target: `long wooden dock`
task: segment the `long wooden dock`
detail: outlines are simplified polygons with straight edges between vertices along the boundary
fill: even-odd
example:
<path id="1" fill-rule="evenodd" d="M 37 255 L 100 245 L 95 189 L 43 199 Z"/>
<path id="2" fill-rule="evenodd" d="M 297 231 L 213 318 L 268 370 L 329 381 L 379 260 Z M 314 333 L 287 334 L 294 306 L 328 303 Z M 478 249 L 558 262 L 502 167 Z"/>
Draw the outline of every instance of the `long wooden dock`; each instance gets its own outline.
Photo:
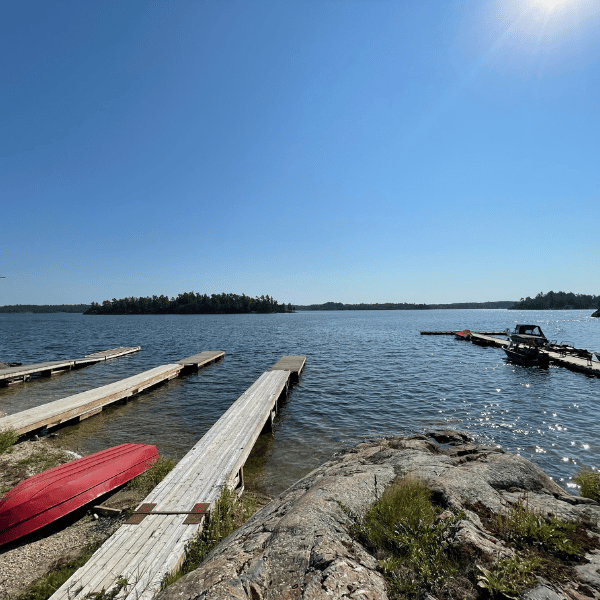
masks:
<path id="1" fill-rule="evenodd" d="M 126 399 L 151 387 L 178 376 L 186 366 L 192 365 L 198 367 L 221 358 L 225 353 L 221 351 L 203 353 L 203 359 L 196 359 L 199 355 L 177 363 L 156 367 L 147 371 L 110 384 L 0 418 L 0 431 L 10 429 L 21 435 L 40 429 L 49 429 L 76 419 L 80 421 L 88 418 L 102 411 L 104 407 L 115 402 Z"/>
<path id="2" fill-rule="evenodd" d="M 551 364 L 571 370 L 587 374 L 591 376 L 600 376 L 600 362 L 593 361 L 591 358 L 591 353 L 589 353 L 590 358 L 585 358 L 579 357 L 560 350 L 542 349 L 541 351 L 548 354 L 550 359 Z M 509 341 L 505 339 L 501 339 L 493 336 L 480 333 L 471 332 L 470 341 L 478 345 L 502 348 L 509 346 Z M 448 332 L 438 332 L 444 334 Z"/>
<path id="3" fill-rule="evenodd" d="M 0 385 L 6 386 L 11 384 L 28 380 L 32 375 L 37 374 L 44 376 L 50 376 L 55 373 L 75 368 L 79 368 L 136 352 L 140 350 L 140 346 L 134 347 L 121 347 L 99 352 L 93 353 L 80 358 L 59 360 L 12 367 L 8 367 L 0 369 Z"/>
<path id="4" fill-rule="evenodd" d="M 421 331 L 420 334 L 423 335 L 454 335 L 458 330 L 454 330 L 450 331 Z M 478 333 L 484 335 L 492 336 L 497 335 L 506 335 L 506 332 L 498 331 L 493 332 L 473 332 Z"/>
<path id="5" fill-rule="evenodd" d="M 286 356 L 286 370 L 273 369 L 264 373 L 225 413 L 139 506 L 129 522 L 120 527 L 89 560 L 51 596 L 51 600 L 83 600 L 103 590 L 108 593 L 121 581 L 127 580 L 127 585 L 115 596 L 121 600 L 150 600 L 159 590 L 164 577 L 177 569 L 184 559 L 187 544 L 203 526 L 204 521 L 225 488 L 243 488 L 243 466 L 263 428 L 277 407 L 278 399 L 286 393 L 292 374 L 302 372 L 306 357 L 296 357 L 290 361 Z"/>

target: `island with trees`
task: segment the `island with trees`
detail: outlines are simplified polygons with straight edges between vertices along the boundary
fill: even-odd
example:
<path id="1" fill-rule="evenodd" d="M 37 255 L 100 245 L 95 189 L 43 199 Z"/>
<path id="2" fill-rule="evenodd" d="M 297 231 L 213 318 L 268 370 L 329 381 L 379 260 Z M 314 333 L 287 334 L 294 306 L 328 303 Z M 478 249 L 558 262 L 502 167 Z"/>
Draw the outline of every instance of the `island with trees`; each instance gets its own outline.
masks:
<path id="1" fill-rule="evenodd" d="M 278 301 L 268 295 L 253 298 L 244 294 L 240 295 L 229 293 L 214 294 L 210 295 L 192 292 L 180 293 L 176 298 L 170 298 L 164 295 L 148 297 L 130 297 L 119 299 L 105 300 L 100 304 L 94 301 L 84 315 L 109 315 L 156 314 L 232 314 L 255 313 L 282 313 L 295 312 L 291 304 L 279 304 Z"/>
<path id="2" fill-rule="evenodd" d="M 595 295 L 568 293 L 560 291 L 558 292 L 551 291 L 547 293 L 540 292 L 535 298 L 528 297 L 522 298 L 510 308 L 520 310 L 544 310 L 589 309 L 596 309 L 600 308 L 600 296 Z"/>

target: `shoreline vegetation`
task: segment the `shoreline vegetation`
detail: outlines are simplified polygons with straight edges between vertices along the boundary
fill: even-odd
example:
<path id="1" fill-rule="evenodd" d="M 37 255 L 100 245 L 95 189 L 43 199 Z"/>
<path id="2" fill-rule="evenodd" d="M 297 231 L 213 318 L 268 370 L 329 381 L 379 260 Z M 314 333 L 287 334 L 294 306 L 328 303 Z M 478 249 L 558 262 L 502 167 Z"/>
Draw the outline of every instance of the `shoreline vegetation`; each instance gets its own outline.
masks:
<path id="1" fill-rule="evenodd" d="M 91 307 L 83 313 L 87 315 L 172 314 L 236 314 L 259 313 L 282 313 L 295 312 L 291 304 L 279 304 L 278 301 L 268 295 L 252 298 L 244 294 L 240 295 L 229 293 L 214 294 L 210 296 L 193 292 L 180 293 L 176 298 L 170 298 L 164 295 L 148 297 L 131 297 L 119 299 L 106 300 L 101 303 L 92 302 Z"/>
<path id="2" fill-rule="evenodd" d="M 535 298 L 528 297 L 522 298 L 511 307 L 511 309 L 518 310 L 557 310 L 580 309 L 600 309 L 600 295 L 577 294 L 570 292 L 566 293 L 561 291 L 557 292 L 550 291 L 547 293 L 539 292 Z"/>
<path id="3" fill-rule="evenodd" d="M 87 315 L 172 314 L 237 314 L 260 313 L 289 313 L 300 311 L 398 310 L 473 309 L 542 310 L 600 309 L 600 295 L 578 294 L 571 292 L 541 292 L 534 298 L 528 297 L 515 301 L 464 302 L 454 303 L 364 303 L 350 304 L 338 302 L 328 302 L 320 304 L 303 305 L 281 304 L 269 295 L 252 298 L 243 294 L 224 293 L 211 295 L 188 292 L 180 294 L 176 298 L 165 296 L 130 297 L 119 299 L 105 300 L 100 304 L 94 301 L 90 304 L 58 305 L 12 305 L 0 306 L 0 313 L 82 313 Z"/>
<path id="4" fill-rule="evenodd" d="M 295 311 L 320 311 L 375 310 L 422 310 L 445 309 L 507 309 L 513 307 L 514 301 L 492 301 L 490 302 L 473 302 L 442 304 L 389 303 L 373 303 L 345 304 L 337 302 L 329 302 L 321 304 L 303 305 L 294 305 Z"/>

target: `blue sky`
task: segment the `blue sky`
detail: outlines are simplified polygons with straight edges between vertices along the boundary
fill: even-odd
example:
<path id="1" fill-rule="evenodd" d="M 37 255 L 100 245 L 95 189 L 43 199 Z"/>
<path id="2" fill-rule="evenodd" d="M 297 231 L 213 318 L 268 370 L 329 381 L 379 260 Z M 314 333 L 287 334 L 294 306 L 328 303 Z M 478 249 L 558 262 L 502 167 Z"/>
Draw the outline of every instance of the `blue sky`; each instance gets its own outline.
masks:
<path id="1" fill-rule="evenodd" d="M 598 261 L 600 218 L 600 0 L 568 0 L 553 6 L 552 0 L 371 1 L 161 1 L 24 1 L 4 4 L 0 30 L 0 276 L 0 303 L 74 303 L 179 292 L 269 294 L 284 303 L 352 302 L 451 302 L 514 299 L 548 290 L 600 294 Z"/>

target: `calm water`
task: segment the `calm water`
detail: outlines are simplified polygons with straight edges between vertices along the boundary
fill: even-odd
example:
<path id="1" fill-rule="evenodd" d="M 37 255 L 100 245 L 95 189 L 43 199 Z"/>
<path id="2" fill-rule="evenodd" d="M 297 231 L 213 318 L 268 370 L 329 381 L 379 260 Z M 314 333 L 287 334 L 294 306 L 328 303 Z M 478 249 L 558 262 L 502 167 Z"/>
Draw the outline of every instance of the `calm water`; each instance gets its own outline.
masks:
<path id="1" fill-rule="evenodd" d="M 271 494 L 282 490 L 342 448 L 367 438 L 452 427 L 463 430 L 480 442 L 496 444 L 532 459 L 565 487 L 571 486 L 569 479 L 582 465 L 599 467 L 600 427 L 598 407 L 600 380 L 554 367 L 547 370 L 507 364 L 501 349 L 484 348 L 446 336 L 420 336 L 420 330 L 503 330 L 517 322 L 539 323 L 548 337 L 593 350 L 600 350 L 600 320 L 589 317 L 592 311 L 565 311 L 443 310 L 419 311 L 312 312 L 281 315 L 97 316 L 59 314 L 0 315 L 0 360 L 26 363 L 80 356 L 113 347 L 141 345 L 141 352 L 47 379 L 39 379 L 0 390 L 0 411 L 12 413 L 115 381 L 205 350 L 225 350 L 225 359 L 195 373 L 177 379 L 77 425 L 59 431 L 65 443 L 82 455 L 124 442 L 156 444 L 161 454 L 181 458 L 224 412 L 263 373 L 285 354 L 306 354 L 306 369 L 279 413 L 264 475 L 264 485 Z"/>

